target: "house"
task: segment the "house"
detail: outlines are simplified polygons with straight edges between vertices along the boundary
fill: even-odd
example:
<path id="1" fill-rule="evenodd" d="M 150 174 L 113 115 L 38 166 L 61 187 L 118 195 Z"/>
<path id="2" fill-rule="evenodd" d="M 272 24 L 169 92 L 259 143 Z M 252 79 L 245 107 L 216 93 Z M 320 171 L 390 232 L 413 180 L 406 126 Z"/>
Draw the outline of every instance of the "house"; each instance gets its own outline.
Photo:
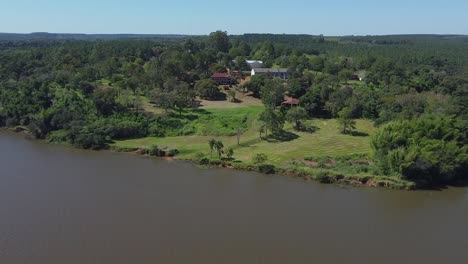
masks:
<path id="1" fill-rule="evenodd" d="M 251 76 L 260 75 L 266 75 L 270 77 L 275 78 L 288 79 L 289 75 L 288 71 L 287 69 L 283 69 L 265 68 L 253 68 L 251 72 Z"/>
<path id="2" fill-rule="evenodd" d="M 247 65 L 252 69 L 255 68 L 263 68 L 263 65 L 264 67 L 263 61 L 255 60 L 246 60 Z"/>
<path id="3" fill-rule="evenodd" d="M 228 73 L 224 73 L 218 72 L 219 73 L 214 73 L 211 77 L 211 79 L 217 83 L 219 85 L 229 85 L 233 84 L 233 81 L 231 77 Z"/>
<path id="4" fill-rule="evenodd" d="M 287 106 L 293 108 L 291 107 L 295 107 L 299 105 L 299 100 L 291 97 L 289 97 L 284 101 L 282 103 L 283 106 Z"/>

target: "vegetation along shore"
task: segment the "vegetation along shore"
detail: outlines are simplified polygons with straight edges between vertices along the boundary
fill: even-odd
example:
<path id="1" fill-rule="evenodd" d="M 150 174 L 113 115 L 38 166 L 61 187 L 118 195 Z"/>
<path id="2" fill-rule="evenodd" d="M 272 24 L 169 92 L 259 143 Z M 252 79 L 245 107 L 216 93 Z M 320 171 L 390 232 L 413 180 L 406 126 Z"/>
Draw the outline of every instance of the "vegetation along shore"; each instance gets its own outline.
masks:
<path id="1" fill-rule="evenodd" d="M 142 39 L 78 40 L 66 39 L 0 40 L 0 126 L 28 132 L 32 137 L 54 143 L 65 143 L 87 149 L 109 149 L 143 155 L 189 160 L 204 166 L 220 166 L 270 173 L 279 173 L 321 182 L 405 189 L 431 188 L 464 184 L 468 181 L 468 53 L 468 36 L 413 35 L 395 36 L 340 37 L 250 34 L 233 37 L 219 31 L 206 36 L 149 37 Z"/>

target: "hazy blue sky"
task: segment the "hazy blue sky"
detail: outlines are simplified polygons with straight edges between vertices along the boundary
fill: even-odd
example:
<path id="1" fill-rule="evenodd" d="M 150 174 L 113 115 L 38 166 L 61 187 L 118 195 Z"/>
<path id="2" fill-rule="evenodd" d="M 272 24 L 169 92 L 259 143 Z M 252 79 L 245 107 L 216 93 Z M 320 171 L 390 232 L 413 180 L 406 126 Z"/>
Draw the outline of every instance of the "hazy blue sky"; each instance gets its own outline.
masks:
<path id="1" fill-rule="evenodd" d="M 468 0 L 389 0 L 385 1 L 373 0 L 267 0 L 232 0 L 228 1 L 214 0 L 183 1 L 178 0 L 14 0 L 0 0 L 0 32 L 12 32 L 27 33 L 31 32 L 108 33 L 160 33 L 205 34 L 220 29 L 225 30 L 232 34 L 249 33 L 299 33 L 333 35 L 395 34 L 400 33 L 447 33 L 468 34 Z"/>

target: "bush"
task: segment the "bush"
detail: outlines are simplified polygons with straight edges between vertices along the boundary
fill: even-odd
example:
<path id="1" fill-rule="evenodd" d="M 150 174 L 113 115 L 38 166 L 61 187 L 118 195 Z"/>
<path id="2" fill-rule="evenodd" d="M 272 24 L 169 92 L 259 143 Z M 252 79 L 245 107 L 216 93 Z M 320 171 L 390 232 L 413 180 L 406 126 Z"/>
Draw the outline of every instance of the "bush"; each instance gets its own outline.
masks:
<path id="1" fill-rule="evenodd" d="M 107 141 L 105 137 L 99 134 L 89 133 L 81 133 L 76 136 L 73 142 L 75 146 L 86 149 L 91 149 L 96 150 L 103 149 L 107 147 Z"/>
<path id="2" fill-rule="evenodd" d="M 161 157 L 163 153 L 161 153 L 161 151 L 158 147 L 157 145 L 153 145 L 148 149 L 147 153 L 151 156 Z"/>
<path id="3" fill-rule="evenodd" d="M 258 153 L 253 156 L 252 161 L 253 163 L 258 165 L 261 164 L 265 163 L 268 159 L 267 155 L 263 153 Z"/>
<path id="4" fill-rule="evenodd" d="M 59 131 L 54 131 L 49 134 L 46 139 L 47 139 L 48 142 L 53 143 L 58 143 L 65 142 L 69 141 L 70 133 L 69 131 L 65 130 L 57 130 Z"/>
<path id="5" fill-rule="evenodd" d="M 275 172 L 275 166 L 273 165 L 266 164 L 262 164 L 257 166 L 257 171 L 261 173 L 268 174 L 274 174 Z"/>
<path id="6" fill-rule="evenodd" d="M 323 183 L 328 184 L 333 182 L 332 178 L 329 174 L 328 172 L 322 171 L 323 172 L 319 172 L 315 177 L 315 179 L 321 183 Z"/>
<path id="7" fill-rule="evenodd" d="M 463 121 L 452 118 L 439 118 L 441 117 L 407 121 L 396 121 L 382 127 L 372 138 L 371 143 L 375 153 L 375 160 L 384 175 L 391 175 L 398 174 L 402 175 L 405 179 L 430 185 L 437 184 L 448 184 L 468 180 L 467 172 L 468 168 L 468 141 L 466 131 L 466 125 Z"/>
<path id="8" fill-rule="evenodd" d="M 210 160 L 207 158 L 204 158 L 200 159 L 198 163 L 201 165 L 208 165 L 210 164 Z"/>
<path id="9" fill-rule="evenodd" d="M 167 151 L 167 156 L 169 157 L 173 157 L 177 155 L 178 153 L 179 155 L 179 151 L 176 149 L 169 149 L 171 150 Z"/>

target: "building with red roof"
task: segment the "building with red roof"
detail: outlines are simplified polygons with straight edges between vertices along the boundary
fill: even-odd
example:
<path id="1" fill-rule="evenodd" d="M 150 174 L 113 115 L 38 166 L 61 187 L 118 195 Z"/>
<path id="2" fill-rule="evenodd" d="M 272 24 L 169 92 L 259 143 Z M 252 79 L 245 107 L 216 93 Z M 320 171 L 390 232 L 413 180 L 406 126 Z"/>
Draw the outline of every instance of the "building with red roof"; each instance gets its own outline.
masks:
<path id="1" fill-rule="evenodd" d="M 234 82 L 233 81 L 230 75 L 227 73 L 217 72 L 219 73 L 214 73 L 211 77 L 211 79 L 217 83 L 219 85 L 230 85 Z"/>
<path id="2" fill-rule="evenodd" d="M 291 97 L 289 97 L 284 101 L 282 103 L 283 106 L 288 106 L 292 107 L 300 105 L 299 104 L 299 100 Z"/>

